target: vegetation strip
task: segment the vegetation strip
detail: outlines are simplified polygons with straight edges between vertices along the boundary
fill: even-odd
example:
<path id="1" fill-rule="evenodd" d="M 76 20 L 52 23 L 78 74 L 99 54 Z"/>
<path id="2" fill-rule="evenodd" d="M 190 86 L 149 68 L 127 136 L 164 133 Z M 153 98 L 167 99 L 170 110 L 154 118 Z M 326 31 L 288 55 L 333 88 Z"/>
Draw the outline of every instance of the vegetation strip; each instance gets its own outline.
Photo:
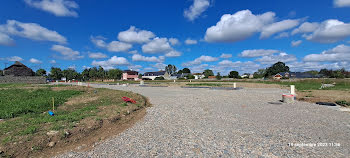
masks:
<path id="1" fill-rule="evenodd" d="M 35 155 L 48 149 L 55 147 L 60 148 L 68 145 L 74 142 L 78 142 L 92 132 L 99 129 L 108 124 L 110 126 L 132 113 L 144 108 L 148 103 L 144 97 L 133 93 L 107 89 L 97 89 L 84 87 L 68 86 L 52 86 L 24 85 L 20 84 L 18 85 L 13 84 L 9 85 L 0 85 L 7 88 L 0 92 L 0 98 L 1 118 L 5 118 L 0 124 L 0 150 L 4 152 L 0 156 L 26 157 Z M 57 110 L 55 110 L 55 116 L 51 116 L 46 112 L 52 108 L 52 97 L 54 97 Z M 123 95 L 138 101 L 134 104 L 130 103 L 125 103 L 122 99 Z M 11 109 L 11 105 L 17 108 Z M 9 103 L 17 103 L 15 105 Z"/>

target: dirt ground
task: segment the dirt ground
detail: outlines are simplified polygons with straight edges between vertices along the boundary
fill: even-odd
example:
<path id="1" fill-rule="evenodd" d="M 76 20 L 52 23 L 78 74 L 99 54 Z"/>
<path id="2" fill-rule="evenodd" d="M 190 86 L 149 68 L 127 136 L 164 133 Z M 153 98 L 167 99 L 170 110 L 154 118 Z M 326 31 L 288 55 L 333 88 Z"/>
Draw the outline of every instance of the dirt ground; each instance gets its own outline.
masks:
<path id="1" fill-rule="evenodd" d="M 300 101 L 304 101 L 313 103 L 320 102 L 330 102 L 334 103 L 337 101 L 342 101 L 342 100 L 350 102 L 350 91 L 336 90 L 316 90 L 300 91 L 296 91 L 297 95 L 297 99 Z M 223 82 L 178 82 L 172 83 L 174 82 L 170 82 L 166 83 L 154 83 L 150 85 L 157 86 L 165 86 L 176 87 L 187 86 L 187 84 L 222 84 L 222 87 L 233 87 L 233 83 Z M 251 83 L 253 82 L 237 82 L 237 87 L 250 88 L 277 88 L 290 90 L 291 89 L 287 86 L 286 86 L 275 84 Z"/>
<path id="2" fill-rule="evenodd" d="M 68 86 L 66 87 L 52 87 L 52 90 L 56 91 L 74 89 L 84 91 L 84 93 L 70 99 L 65 103 L 57 108 L 60 110 L 72 112 L 78 109 L 83 108 L 90 104 L 97 104 L 108 101 L 107 106 L 98 106 L 98 113 L 94 116 L 85 118 L 75 124 L 73 128 L 69 128 L 57 131 L 57 134 L 48 135 L 46 131 L 50 131 L 50 124 L 42 124 L 39 132 L 29 136 L 21 136 L 20 141 L 8 144 L 4 146 L 0 144 L 0 150 L 4 153 L 0 153 L 0 157 L 10 157 L 32 157 L 50 157 L 72 150 L 79 151 L 86 150 L 92 147 L 106 139 L 115 136 L 134 125 L 138 121 L 144 117 L 146 113 L 146 107 L 151 106 L 146 97 L 133 93 L 104 89 L 98 89 L 82 87 L 74 87 Z M 121 96 L 127 96 L 137 101 L 137 104 L 126 103 L 122 103 Z M 122 106 L 118 104 L 124 104 Z"/>
<path id="3" fill-rule="evenodd" d="M 337 101 L 350 101 L 350 91 L 331 90 L 311 90 L 309 91 L 298 91 L 297 94 L 298 94 L 297 98 L 302 101 L 313 102 L 311 103 L 320 102 L 333 102 L 333 103 Z"/>

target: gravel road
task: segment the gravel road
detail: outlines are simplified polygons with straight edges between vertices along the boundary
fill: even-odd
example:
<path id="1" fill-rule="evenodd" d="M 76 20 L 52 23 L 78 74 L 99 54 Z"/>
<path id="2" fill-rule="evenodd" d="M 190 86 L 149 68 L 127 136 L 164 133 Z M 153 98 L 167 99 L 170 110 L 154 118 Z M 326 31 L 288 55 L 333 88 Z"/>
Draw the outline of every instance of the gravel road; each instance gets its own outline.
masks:
<path id="1" fill-rule="evenodd" d="M 130 91 L 141 94 L 149 98 L 154 107 L 147 108 L 147 114 L 144 119 L 138 122 L 131 128 L 117 136 L 99 144 L 90 151 L 84 152 L 69 152 L 57 157 L 350 157 L 350 113 L 336 110 L 328 107 L 302 102 L 297 102 L 293 104 L 271 104 L 279 101 L 284 90 L 278 89 L 245 89 L 232 91 L 201 89 L 189 89 L 173 87 L 169 88 L 163 87 L 140 87 L 132 85 L 127 87 L 112 85 L 95 85 L 90 86 L 101 88 L 106 88 Z"/>

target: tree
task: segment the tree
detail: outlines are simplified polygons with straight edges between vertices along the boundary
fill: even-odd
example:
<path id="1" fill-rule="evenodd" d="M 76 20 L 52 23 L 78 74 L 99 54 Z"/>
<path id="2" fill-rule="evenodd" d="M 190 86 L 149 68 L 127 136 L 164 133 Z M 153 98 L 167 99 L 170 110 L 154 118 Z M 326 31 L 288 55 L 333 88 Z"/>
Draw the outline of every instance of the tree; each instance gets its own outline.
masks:
<path id="1" fill-rule="evenodd" d="M 122 75 L 123 71 L 119 69 L 110 69 L 109 71 L 108 69 L 107 75 L 109 79 L 121 79 L 122 77 Z"/>
<path id="2" fill-rule="evenodd" d="M 95 67 L 91 68 L 89 70 L 89 75 L 90 79 L 97 79 L 98 77 L 98 69 Z"/>
<path id="3" fill-rule="evenodd" d="M 82 73 L 81 74 L 82 78 L 84 81 L 88 81 L 90 79 L 89 74 L 89 69 L 84 69 Z"/>
<path id="4" fill-rule="evenodd" d="M 214 76 L 214 74 L 212 70 L 208 69 L 206 69 L 206 71 L 205 69 L 203 73 L 206 79 L 207 78 L 210 76 Z"/>
<path id="5" fill-rule="evenodd" d="M 189 68 L 185 68 L 181 71 L 184 73 L 191 73 L 190 69 Z"/>
<path id="6" fill-rule="evenodd" d="M 278 62 L 274 64 L 271 67 L 267 68 L 266 72 L 265 77 L 269 77 L 278 73 L 283 72 L 289 72 L 289 67 L 285 65 L 286 64 L 282 62 Z"/>
<path id="7" fill-rule="evenodd" d="M 98 70 L 97 75 L 98 78 L 103 79 L 106 77 L 106 73 L 104 69 L 102 68 L 104 67 L 99 66 Z"/>
<path id="8" fill-rule="evenodd" d="M 142 76 L 141 72 L 138 76 L 139 79 L 142 79 L 143 74 Z"/>
<path id="9" fill-rule="evenodd" d="M 76 79 L 77 75 L 76 71 L 73 69 L 66 69 L 62 71 L 63 77 L 67 78 L 65 79 L 68 80 Z"/>
<path id="10" fill-rule="evenodd" d="M 216 78 L 217 80 L 221 80 L 222 77 L 219 72 L 218 72 L 216 76 Z"/>
<path id="11" fill-rule="evenodd" d="M 263 78 L 264 77 L 266 73 L 266 69 L 258 69 L 258 71 L 253 74 L 254 78 Z"/>
<path id="12" fill-rule="evenodd" d="M 191 74 L 189 74 L 188 76 L 187 74 L 187 79 L 195 79 L 195 76 Z"/>
<path id="13" fill-rule="evenodd" d="M 52 67 L 50 73 L 50 78 L 55 80 L 59 80 L 63 77 L 62 70 L 59 68 Z"/>
<path id="14" fill-rule="evenodd" d="M 42 69 L 38 69 L 35 74 L 37 76 L 46 76 L 46 70 Z"/>
<path id="15" fill-rule="evenodd" d="M 165 80 L 165 78 L 161 76 L 160 77 L 156 77 L 155 80 Z"/>
<path id="16" fill-rule="evenodd" d="M 312 71 L 307 71 L 304 73 L 308 73 L 314 75 L 318 75 L 319 73 L 319 72 L 315 70 L 310 70 Z"/>
<path id="17" fill-rule="evenodd" d="M 240 72 L 235 71 L 231 71 L 228 75 L 229 78 L 240 78 L 239 73 Z"/>
<path id="18" fill-rule="evenodd" d="M 176 73 L 177 69 L 175 65 L 173 65 L 169 64 L 169 65 L 165 67 L 165 71 L 169 74 L 171 75 Z"/>

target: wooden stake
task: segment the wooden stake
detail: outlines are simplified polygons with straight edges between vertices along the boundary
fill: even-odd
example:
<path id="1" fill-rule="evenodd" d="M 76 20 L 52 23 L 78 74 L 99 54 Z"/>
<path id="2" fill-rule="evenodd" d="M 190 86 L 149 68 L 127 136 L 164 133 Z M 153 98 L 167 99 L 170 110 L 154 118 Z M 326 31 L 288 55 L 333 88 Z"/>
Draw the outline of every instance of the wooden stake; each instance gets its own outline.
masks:
<path id="1" fill-rule="evenodd" d="M 54 104 L 54 97 L 52 97 L 53 109 L 53 113 L 55 111 Z"/>

